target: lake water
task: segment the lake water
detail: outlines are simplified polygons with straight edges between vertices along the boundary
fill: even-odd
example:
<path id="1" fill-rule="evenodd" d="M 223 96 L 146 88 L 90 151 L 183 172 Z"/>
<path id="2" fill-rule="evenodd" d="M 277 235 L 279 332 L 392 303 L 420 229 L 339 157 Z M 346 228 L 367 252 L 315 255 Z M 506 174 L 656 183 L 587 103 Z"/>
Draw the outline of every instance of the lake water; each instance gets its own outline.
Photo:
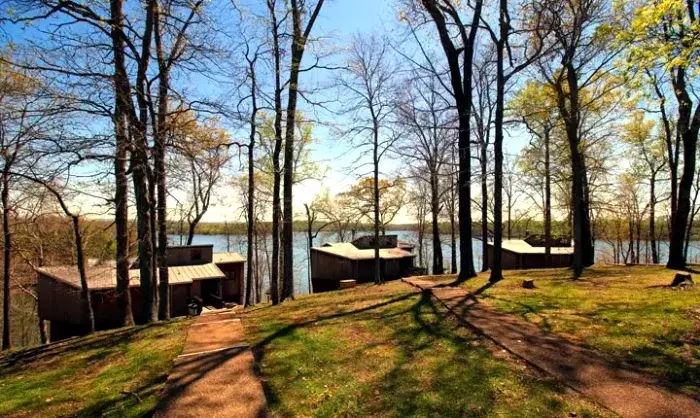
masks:
<path id="1" fill-rule="evenodd" d="M 309 264 L 306 232 L 294 232 L 294 272 L 295 294 L 309 294 Z M 235 251 L 245 256 L 247 249 L 246 235 L 232 235 L 228 237 L 224 235 L 194 235 L 193 244 L 213 244 L 215 252 Z M 596 257 L 596 263 L 607 264 L 613 262 L 612 247 L 608 243 L 598 240 L 595 245 Z M 443 257 L 446 271 L 449 271 L 451 258 L 450 234 L 441 234 Z M 432 267 L 432 241 L 427 233 L 424 242 L 424 255 L 423 260 L 424 266 L 430 271 Z M 417 244 L 417 233 L 410 231 L 395 231 L 387 230 L 387 234 L 397 235 L 399 240 Z M 689 247 L 688 262 L 693 263 L 700 263 L 700 241 L 693 241 Z M 482 246 L 480 239 L 473 239 L 473 250 L 475 267 L 477 271 L 481 269 Z M 333 232 L 321 232 L 314 241 L 314 245 L 337 241 L 337 235 Z M 640 261 L 651 260 L 651 249 L 642 241 Z M 660 262 L 665 263 L 668 253 L 668 242 L 660 242 Z M 169 237 L 172 245 L 179 245 L 186 243 L 186 237 L 174 234 Z M 365 233 L 358 233 L 359 237 Z M 264 292 L 268 287 L 264 285 Z M 456 244 L 459 245 L 459 237 Z M 418 257 L 415 262 L 418 264 Z"/>

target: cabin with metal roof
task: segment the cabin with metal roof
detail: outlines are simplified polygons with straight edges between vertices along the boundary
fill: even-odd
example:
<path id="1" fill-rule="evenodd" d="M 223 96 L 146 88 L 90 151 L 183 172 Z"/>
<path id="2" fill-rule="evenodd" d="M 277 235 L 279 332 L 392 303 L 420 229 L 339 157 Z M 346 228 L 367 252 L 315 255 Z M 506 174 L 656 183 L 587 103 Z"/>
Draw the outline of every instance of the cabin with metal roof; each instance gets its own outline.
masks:
<path id="1" fill-rule="evenodd" d="M 188 314 L 188 304 L 194 301 L 205 306 L 221 307 L 229 303 L 242 303 L 244 279 L 243 281 L 245 259 L 237 253 L 213 253 L 213 245 L 168 247 L 168 278 L 170 293 L 170 308 L 171 316 L 182 316 Z M 50 322 L 51 339 L 55 340 L 83 334 L 87 331 L 87 321 L 81 308 L 80 297 L 80 276 L 76 266 L 37 267 L 38 283 L 38 309 L 40 318 Z M 88 265 L 86 269 L 97 330 L 118 327 L 117 315 L 116 268 L 114 263 L 99 265 Z M 132 312 L 137 323 L 141 320 L 140 274 L 138 259 L 130 264 L 129 277 Z"/>
<path id="2" fill-rule="evenodd" d="M 553 237 L 550 242 L 550 263 L 546 262 L 545 255 L 546 245 L 544 239 L 541 235 L 530 235 L 522 240 L 502 240 L 501 245 L 502 269 L 521 269 L 544 268 L 567 267 L 572 265 L 573 249 L 569 237 Z M 487 255 L 490 268 L 493 259 L 494 249 L 493 242 L 487 242 Z"/>
<path id="3" fill-rule="evenodd" d="M 370 282 L 374 280 L 374 236 L 363 236 L 350 243 L 343 242 L 337 243 L 327 243 L 311 249 L 311 275 L 314 292 L 338 289 L 342 280 L 353 280 L 359 283 L 364 282 Z M 407 276 L 413 271 L 415 255 L 411 244 L 399 242 L 396 235 L 385 235 L 380 237 L 380 248 L 379 253 L 381 274 L 384 280 L 392 280 Z"/>

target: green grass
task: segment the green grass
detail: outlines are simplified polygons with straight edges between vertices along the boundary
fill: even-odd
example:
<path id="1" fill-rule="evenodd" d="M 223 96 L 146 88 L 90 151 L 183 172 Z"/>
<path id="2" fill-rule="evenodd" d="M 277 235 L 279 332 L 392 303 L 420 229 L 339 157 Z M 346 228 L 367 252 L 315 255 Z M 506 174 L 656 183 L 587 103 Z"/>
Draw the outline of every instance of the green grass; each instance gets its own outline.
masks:
<path id="1" fill-rule="evenodd" d="M 265 305 L 243 314 L 243 322 L 254 351 L 272 416 L 454 416 L 563 417 L 574 411 L 579 416 L 601 416 L 607 413 L 577 395 L 567 392 L 560 386 L 537 375 L 455 322 L 427 297 L 415 292 L 406 284 L 395 282 L 380 286 L 362 286 L 356 289 L 309 296 L 275 307 Z"/>
<path id="2" fill-rule="evenodd" d="M 85 337 L 31 349 L 10 352 L 0 355 L 0 416 L 16 417 L 31 416 L 53 417 L 60 416 L 143 416 L 155 408 L 164 382 L 176 356 L 181 352 L 186 333 L 187 320 L 175 320 L 166 323 L 101 332 Z"/>
<path id="3" fill-rule="evenodd" d="M 573 280 L 568 269 L 554 269 L 506 271 L 504 280 L 486 288 L 488 275 L 484 273 L 462 285 L 475 292 L 481 300 L 502 311 L 513 314 L 538 324 L 546 330 L 564 335 L 610 355 L 614 359 L 621 359 L 663 377 L 672 383 L 700 395 L 700 286 L 690 290 L 674 290 L 667 287 L 676 272 L 655 266 L 596 266 L 586 270 L 581 280 Z M 522 289 L 521 282 L 525 279 L 533 279 L 537 287 L 533 290 Z M 444 277 L 439 280 L 451 281 L 455 278 Z"/>

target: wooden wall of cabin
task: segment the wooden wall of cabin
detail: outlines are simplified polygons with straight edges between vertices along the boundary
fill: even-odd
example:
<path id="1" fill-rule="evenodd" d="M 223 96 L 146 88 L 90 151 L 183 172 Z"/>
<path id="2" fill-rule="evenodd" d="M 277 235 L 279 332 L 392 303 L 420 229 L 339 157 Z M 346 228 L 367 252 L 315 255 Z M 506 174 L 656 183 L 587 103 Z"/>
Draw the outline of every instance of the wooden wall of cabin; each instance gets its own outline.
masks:
<path id="1" fill-rule="evenodd" d="M 38 273 L 38 282 L 39 317 L 45 320 L 58 321 L 75 324 L 79 324 L 84 322 L 81 307 L 76 301 L 80 299 L 80 291 L 76 288 L 40 273 Z"/>
<path id="2" fill-rule="evenodd" d="M 383 280 L 392 280 L 396 279 L 401 278 L 401 268 L 400 259 L 386 259 L 382 261 L 382 274 Z"/>
<path id="3" fill-rule="evenodd" d="M 413 266 L 412 259 L 408 259 L 409 261 L 404 264 L 403 259 L 399 258 L 395 258 L 391 259 L 380 259 L 380 265 L 381 273 L 383 280 L 393 280 L 401 278 L 407 270 L 406 266 Z M 365 259 L 357 261 L 357 269 L 356 280 L 359 282 L 374 282 L 374 259 Z"/>
<path id="4" fill-rule="evenodd" d="M 356 260 L 356 270 L 355 281 L 363 283 L 370 282 L 374 281 L 374 259 L 365 259 L 361 260 Z M 380 268 L 384 269 L 380 265 Z"/>
<path id="5" fill-rule="evenodd" d="M 354 274 L 353 261 L 348 259 L 312 249 L 311 254 L 311 265 L 312 279 L 335 280 L 357 279 Z"/>
<path id="6" fill-rule="evenodd" d="M 405 257 L 401 259 L 400 260 L 401 276 L 404 277 L 413 272 L 414 266 L 414 257 Z"/>
<path id="7" fill-rule="evenodd" d="M 504 269 L 522 269 L 545 268 L 545 259 L 544 254 L 518 254 L 504 250 L 502 253 L 502 264 Z M 551 254 L 551 265 L 548 267 L 570 267 L 572 259 L 572 254 Z M 493 258 L 493 247 L 488 246 L 487 250 L 490 268 Z"/>
<path id="8" fill-rule="evenodd" d="M 244 263 L 241 262 L 237 263 L 227 263 L 217 264 L 221 271 L 226 275 L 226 279 L 224 279 L 222 284 L 223 296 L 224 301 L 229 302 L 233 302 L 241 304 L 243 303 L 244 282 Z"/>
<path id="9" fill-rule="evenodd" d="M 191 284 L 185 283 L 186 284 L 170 285 L 170 299 L 171 315 L 172 317 L 183 316 L 187 315 L 188 313 L 187 305 L 190 300 L 190 294 Z"/>
<path id="10" fill-rule="evenodd" d="M 520 263 L 519 255 L 509 251 L 502 251 L 502 265 L 503 269 L 517 269 L 521 268 Z M 492 246 L 488 246 L 487 251 L 489 263 L 489 269 L 492 265 L 493 255 L 494 254 Z"/>
<path id="11" fill-rule="evenodd" d="M 212 261 L 213 253 L 213 245 L 197 245 L 195 246 L 184 246 L 168 247 L 167 258 L 168 256 L 168 265 L 173 266 L 193 264 L 200 264 L 209 263 Z"/>

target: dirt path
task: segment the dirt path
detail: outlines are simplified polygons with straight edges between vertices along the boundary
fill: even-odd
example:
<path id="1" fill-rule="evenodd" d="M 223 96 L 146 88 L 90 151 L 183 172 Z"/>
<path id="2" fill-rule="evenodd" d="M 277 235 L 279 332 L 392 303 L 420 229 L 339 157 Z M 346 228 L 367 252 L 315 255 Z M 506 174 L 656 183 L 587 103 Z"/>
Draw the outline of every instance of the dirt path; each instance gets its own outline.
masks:
<path id="1" fill-rule="evenodd" d="M 437 286 L 435 282 L 414 278 L 402 279 L 407 283 L 431 294 L 455 316 L 505 349 L 537 368 L 551 375 L 573 389 L 598 402 L 621 416 L 638 418 L 667 417 L 700 418 L 700 402 L 688 395 L 674 391 L 650 375 L 613 362 L 597 352 L 582 347 L 562 337 L 546 333 L 536 325 L 512 316 L 498 312 L 480 303 L 464 288 Z"/>
<path id="2" fill-rule="evenodd" d="M 167 381 L 164 396 L 153 416 L 158 417 L 267 417 L 267 408 L 262 386 L 254 371 L 254 358 L 244 337 L 244 330 L 239 320 L 231 312 L 200 316 L 189 328 L 183 352 L 175 361 L 175 365 Z"/>

